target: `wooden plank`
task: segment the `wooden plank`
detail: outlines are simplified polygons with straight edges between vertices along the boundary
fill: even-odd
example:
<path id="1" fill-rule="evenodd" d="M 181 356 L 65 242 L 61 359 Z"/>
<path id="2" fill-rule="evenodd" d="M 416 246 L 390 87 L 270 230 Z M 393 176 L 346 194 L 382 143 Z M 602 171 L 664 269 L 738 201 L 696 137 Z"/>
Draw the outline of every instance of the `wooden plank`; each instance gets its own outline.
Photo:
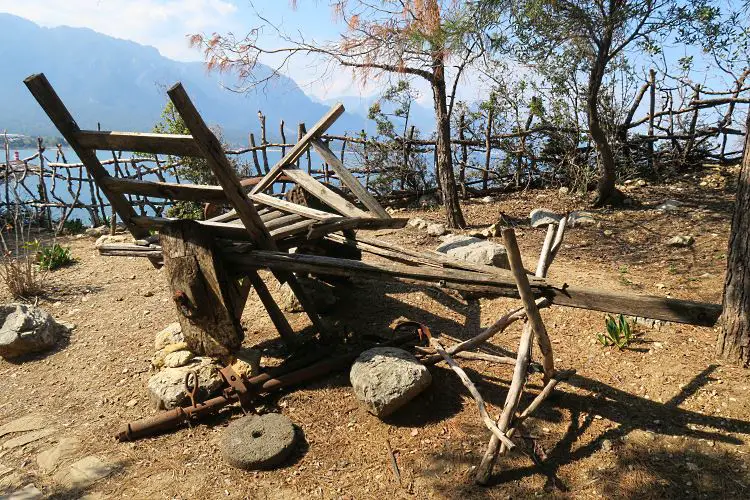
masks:
<path id="1" fill-rule="evenodd" d="M 348 217 L 360 217 L 365 218 L 372 217 L 372 215 L 358 208 L 351 203 L 316 180 L 311 176 L 302 170 L 294 168 L 289 168 L 284 171 L 296 183 L 308 192 L 341 214 Z"/>
<path id="2" fill-rule="evenodd" d="M 282 227 L 272 230 L 271 233 L 274 239 L 276 240 L 299 234 L 305 233 L 314 222 L 314 221 L 307 219 Z"/>
<path id="3" fill-rule="evenodd" d="M 409 220 L 405 218 L 394 218 L 384 219 L 367 217 L 365 218 L 343 218 L 338 220 L 319 222 L 311 226 L 307 236 L 309 240 L 320 238 L 330 233 L 352 229 L 372 229 L 403 228 Z"/>
<path id="4" fill-rule="evenodd" d="M 257 203 L 260 203 L 286 212 L 293 213 L 317 220 L 326 220 L 340 217 L 339 215 L 303 206 L 262 193 L 250 194 L 250 198 Z"/>
<path id="5" fill-rule="evenodd" d="M 322 140 L 316 138 L 311 141 L 312 145 L 323 158 L 333 169 L 343 184 L 347 186 L 352 192 L 365 206 L 379 217 L 386 219 L 391 217 L 378 202 L 366 189 L 352 173 L 347 169 L 343 163 L 328 147 Z"/>
<path id="6" fill-rule="evenodd" d="M 180 115 L 217 179 L 224 190 L 228 200 L 235 210 L 254 243 L 261 248 L 273 250 L 277 248 L 275 243 L 259 216 L 252 201 L 248 197 L 231 165 L 224 154 L 219 141 L 206 125 L 181 84 L 179 83 L 169 89 L 168 94 L 175 107 Z M 300 285 L 292 272 L 278 271 L 274 273 L 280 282 L 287 282 L 313 324 L 321 335 L 325 335 L 329 329 L 317 313 L 314 303 Z M 342 105 L 339 114 L 344 110 Z"/>
<path id="7" fill-rule="evenodd" d="M 236 271 L 264 267 L 300 272 L 346 276 L 354 275 L 371 279 L 405 281 L 415 283 L 430 284 L 442 287 L 514 297 L 519 297 L 515 281 L 510 273 L 489 275 L 467 271 L 391 264 L 366 263 L 344 259 L 308 255 L 261 251 L 251 251 L 241 254 L 228 252 L 224 254 Z M 580 288 L 563 284 L 555 284 L 539 278 L 529 277 L 530 284 L 536 296 L 545 296 L 554 304 L 612 313 L 630 315 L 701 326 L 713 326 L 721 313 L 721 305 L 701 302 L 599 290 L 588 287 Z"/>
<path id="8" fill-rule="evenodd" d="M 297 344 L 297 340 L 293 330 L 282 312 L 270 293 L 265 283 L 256 272 L 247 274 L 249 281 L 255 289 L 258 296 L 284 342 L 289 346 Z"/>
<path id="9" fill-rule="evenodd" d="M 92 177 L 97 183 L 110 202 L 112 207 L 122 221 L 136 238 L 142 238 L 149 235 L 147 231 L 133 224 L 131 220 L 136 214 L 133 208 L 123 195 L 112 191 L 103 185 L 103 181 L 110 176 L 97 157 L 95 151 L 85 147 L 78 143 L 76 134 L 80 129 L 67 109 L 48 81 L 44 74 L 34 74 L 23 80 L 26 86 L 53 123 L 85 166 Z"/>
<path id="10" fill-rule="evenodd" d="M 116 193 L 125 193 L 173 200 L 221 202 L 227 202 L 223 189 L 219 186 L 187 184 L 147 181 L 132 179 L 124 179 L 113 177 L 108 177 L 103 179 L 101 185 Z"/>
<path id="11" fill-rule="evenodd" d="M 254 205 L 246 195 L 234 170 L 224 154 L 220 142 L 207 126 L 188 96 L 182 85 L 178 83 L 171 87 L 167 92 L 171 100 L 194 139 L 196 144 L 224 191 L 227 199 L 236 211 L 245 228 L 250 234 L 252 239 L 260 248 L 275 249 L 272 239 L 256 210 Z"/>
<path id="12" fill-rule="evenodd" d="M 307 149 L 312 139 L 320 136 L 327 130 L 344 111 L 344 107 L 342 103 L 337 103 L 287 152 L 281 160 L 274 165 L 271 169 L 251 191 L 252 194 L 258 193 L 264 190 L 274 182 L 276 178 L 286 166 L 293 164 Z"/>
<path id="13" fill-rule="evenodd" d="M 312 224 L 313 222 L 299 215 L 295 214 L 287 214 L 273 219 L 265 222 L 266 228 L 270 231 L 272 236 L 274 236 L 273 230 L 294 224 L 303 221 L 308 221 Z"/>
<path id="14" fill-rule="evenodd" d="M 179 156 L 201 157 L 202 155 L 191 135 L 166 134 L 110 131 L 79 130 L 74 134 L 77 141 L 84 147 L 97 150 L 116 151 L 126 151 L 156 154 L 165 154 Z"/>

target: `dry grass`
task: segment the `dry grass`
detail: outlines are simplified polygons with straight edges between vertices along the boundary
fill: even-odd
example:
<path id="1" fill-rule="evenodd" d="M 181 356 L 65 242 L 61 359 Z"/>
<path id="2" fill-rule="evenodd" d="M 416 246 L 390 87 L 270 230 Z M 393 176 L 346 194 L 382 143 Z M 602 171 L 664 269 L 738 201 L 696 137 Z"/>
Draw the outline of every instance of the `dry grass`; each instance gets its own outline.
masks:
<path id="1" fill-rule="evenodd" d="M 0 261 L 0 279 L 14 299 L 26 299 L 41 295 L 44 289 L 44 278 L 46 273 L 40 269 L 36 264 L 36 259 L 32 252 L 19 256 L 13 255 L 12 252 L 7 252 Z"/>

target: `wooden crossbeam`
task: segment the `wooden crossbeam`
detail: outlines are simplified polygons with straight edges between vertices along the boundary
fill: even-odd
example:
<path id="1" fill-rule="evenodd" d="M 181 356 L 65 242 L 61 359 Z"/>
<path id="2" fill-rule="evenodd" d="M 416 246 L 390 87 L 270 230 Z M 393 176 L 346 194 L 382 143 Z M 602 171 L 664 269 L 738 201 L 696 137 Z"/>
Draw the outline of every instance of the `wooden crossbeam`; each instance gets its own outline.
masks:
<path id="1" fill-rule="evenodd" d="M 381 218 L 390 218 L 390 216 L 378 202 L 357 179 L 344 165 L 342 161 L 337 157 L 321 139 L 315 138 L 310 142 L 314 148 L 332 168 L 344 185 L 348 187 L 357 198 L 371 211 Z"/>
<path id="2" fill-rule="evenodd" d="M 116 193 L 123 193 L 169 199 L 173 200 L 226 202 L 227 198 L 220 186 L 185 184 L 162 182 L 146 181 L 134 179 L 124 179 L 110 176 L 103 179 L 101 185 Z"/>
<path id="3" fill-rule="evenodd" d="M 348 217 L 363 217 L 361 218 L 373 217 L 371 214 L 360 209 L 324 185 L 302 170 L 294 168 L 287 168 L 284 171 L 292 180 L 306 191 L 341 214 Z"/>
<path id="4" fill-rule="evenodd" d="M 122 194 L 113 191 L 105 186 L 106 179 L 110 177 L 108 173 L 96 156 L 96 151 L 79 143 L 77 134 L 80 130 L 75 121 L 43 73 L 29 76 L 23 82 L 53 123 L 85 166 L 88 171 L 110 202 L 113 209 L 132 234 L 137 238 L 148 236 L 148 231 L 133 224 L 132 219 L 136 214 L 132 206 Z"/>
<path id="5" fill-rule="evenodd" d="M 293 203 L 262 193 L 249 194 L 252 200 L 258 203 L 284 211 L 291 213 L 295 213 L 316 220 L 326 220 L 338 217 L 338 215 Z"/>
<path id="6" fill-rule="evenodd" d="M 118 151 L 126 151 L 144 153 L 199 157 L 203 156 L 190 135 L 165 134 L 149 133 L 106 131 L 78 130 L 74 134 L 76 141 L 84 147 L 97 150 Z"/>
<path id="7" fill-rule="evenodd" d="M 367 263 L 329 257 L 261 251 L 249 251 L 244 253 L 225 252 L 224 256 L 231 262 L 235 271 L 264 267 L 300 272 L 346 276 L 357 276 L 371 279 L 436 285 L 440 287 L 512 297 L 518 297 L 515 280 L 510 272 L 499 269 L 497 273 L 491 275 L 455 269 L 442 269 L 394 264 Z M 701 302 L 626 293 L 620 293 L 588 287 L 576 287 L 565 284 L 556 284 L 544 279 L 528 276 L 530 285 L 536 297 L 546 297 L 554 304 L 612 313 L 630 315 L 701 326 L 714 326 L 721 313 L 721 305 Z"/>
<path id="8" fill-rule="evenodd" d="M 281 174 L 285 166 L 292 165 L 308 148 L 311 141 L 324 133 L 344 111 L 344 107 L 340 102 L 331 108 L 284 156 L 281 160 L 275 164 L 267 174 L 256 184 L 251 193 L 255 194 L 264 190 L 274 182 L 277 176 Z"/>
<path id="9" fill-rule="evenodd" d="M 330 233 L 348 230 L 349 229 L 399 229 L 405 227 L 408 221 L 406 218 L 392 218 L 384 219 L 367 217 L 365 218 L 351 218 L 347 217 L 336 220 L 323 221 L 312 225 L 307 235 L 308 239 L 315 239 L 323 237 Z"/>
<path id="10" fill-rule="evenodd" d="M 254 243 L 261 248 L 275 251 L 276 245 L 257 212 L 253 203 L 248 197 L 231 165 L 225 155 L 218 140 L 205 123 L 181 84 L 177 83 L 167 92 L 170 98 L 222 188 L 226 192 L 227 199 L 236 211 Z M 283 271 L 274 272 L 278 280 L 287 282 L 315 327 L 322 335 L 327 333 L 327 326 L 318 315 L 313 301 L 301 287 L 293 273 Z M 289 327 L 284 318 L 285 325 L 277 324 L 277 329 Z M 271 316 L 275 322 L 279 319 Z"/>

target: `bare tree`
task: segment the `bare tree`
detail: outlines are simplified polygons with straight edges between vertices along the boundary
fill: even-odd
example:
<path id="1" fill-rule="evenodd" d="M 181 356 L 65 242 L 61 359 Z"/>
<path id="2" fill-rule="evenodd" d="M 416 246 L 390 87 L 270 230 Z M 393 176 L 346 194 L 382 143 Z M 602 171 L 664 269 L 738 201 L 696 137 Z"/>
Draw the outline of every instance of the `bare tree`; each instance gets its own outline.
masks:
<path id="1" fill-rule="evenodd" d="M 334 13 L 346 26 L 337 40 L 326 42 L 307 41 L 301 33 L 291 37 L 258 14 L 262 25 L 251 29 L 245 37 L 240 39 L 231 34 L 193 35 L 190 43 L 203 49 L 209 68 L 236 72 L 243 81 L 253 85 L 258 85 L 279 74 L 292 57 L 321 57 L 332 70 L 342 66 L 353 70 L 356 76 L 364 78 L 386 74 L 424 79 L 431 87 L 436 121 L 436 164 L 448 226 L 454 228 L 466 226 L 459 202 L 452 161 L 450 138 L 451 130 L 450 117 L 459 81 L 464 71 L 482 56 L 485 50 L 482 25 L 488 18 L 470 2 L 430 0 L 338 0 L 330 3 Z M 275 47 L 262 46 L 260 38 L 261 29 L 271 26 L 285 46 Z M 282 56 L 270 73 L 258 71 L 258 61 Z"/>

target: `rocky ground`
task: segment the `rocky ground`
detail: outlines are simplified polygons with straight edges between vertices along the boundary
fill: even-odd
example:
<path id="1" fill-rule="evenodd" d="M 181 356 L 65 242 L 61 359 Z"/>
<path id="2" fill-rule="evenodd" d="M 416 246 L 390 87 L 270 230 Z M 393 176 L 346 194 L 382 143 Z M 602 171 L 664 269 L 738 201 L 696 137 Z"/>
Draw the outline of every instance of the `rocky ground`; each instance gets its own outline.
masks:
<path id="1" fill-rule="evenodd" d="M 155 413 L 146 384 L 153 373 L 155 334 L 177 319 L 164 275 L 143 259 L 98 256 L 91 238 L 68 239 L 76 264 L 48 274 L 48 293 L 37 304 L 73 329 L 48 352 L 14 361 L 0 360 L 0 496 L 24 491 L 28 498 L 525 498 L 529 496 L 591 498 L 747 498 L 750 493 L 750 379 L 746 370 L 719 362 L 713 354 L 716 329 L 669 324 L 653 328 L 638 324 L 638 338 L 623 351 L 598 345 L 595 335 L 604 331 L 604 314 L 555 306 L 541 313 L 551 335 L 557 366 L 578 371 L 528 423 L 540 458 L 539 464 L 520 451 L 500 459 L 491 487 L 475 487 L 470 479 L 489 436 L 471 398 L 454 373 L 441 364 L 430 368 L 432 384 L 409 404 L 382 420 L 368 413 L 353 395 L 346 372 L 262 399 L 261 410 L 282 412 L 297 425 L 301 442 L 279 470 L 252 473 L 229 467 L 219 449 L 226 426 L 242 416 L 237 409 L 226 411 L 204 424 L 132 443 L 118 444 L 112 437 L 122 424 Z M 571 228 L 550 272 L 550 279 L 594 287 L 714 302 L 720 301 L 733 193 L 733 172 L 719 170 L 682 178 L 663 186 L 630 184 L 623 187 L 637 203 L 620 211 L 593 211 L 597 223 Z M 436 290 L 356 280 L 348 288 L 337 289 L 338 301 L 329 318 L 351 335 L 385 334 L 398 318 L 422 321 L 447 340 L 469 338 L 519 302 L 511 299 L 469 300 Z M 558 213 L 586 208 L 585 200 L 550 190 L 506 195 L 492 202 L 472 201 L 463 206 L 472 231 L 480 233 L 499 220 L 516 227 L 525 262 L 535 263 L 545 232 L 528 226 L 529 211 L 540 206 Z M 461 361 L 495 415 L 500 413 L 512 369 L 482 361 Z M 263 352 L 262 365 L 279 362 L 274 328 L 253 294 L 243 316 L 247 345 Z M 433 249 L 442 242 L 422 229 L 410 227 L 399 231 L 383 231 L 375 236 L 415 249 Z M 489 343 L 485 352 L 506 353 L 516 348 L 522 327 L 515 325 Z M 440 222 L 439 210 L 411 210 L 398 215 Z M 310 331 L 303 313 L 287 313 L 296 331 Z M 668 245 L 675 236 L 693 237 L 687 246 Z M 542 382 L 536 375 L 527 388 L 533 397 Z M 389 447 L 400 470 L 400 483 L 393 474 Z M 656 208 L 672 199 L 674 208 Z"/>

